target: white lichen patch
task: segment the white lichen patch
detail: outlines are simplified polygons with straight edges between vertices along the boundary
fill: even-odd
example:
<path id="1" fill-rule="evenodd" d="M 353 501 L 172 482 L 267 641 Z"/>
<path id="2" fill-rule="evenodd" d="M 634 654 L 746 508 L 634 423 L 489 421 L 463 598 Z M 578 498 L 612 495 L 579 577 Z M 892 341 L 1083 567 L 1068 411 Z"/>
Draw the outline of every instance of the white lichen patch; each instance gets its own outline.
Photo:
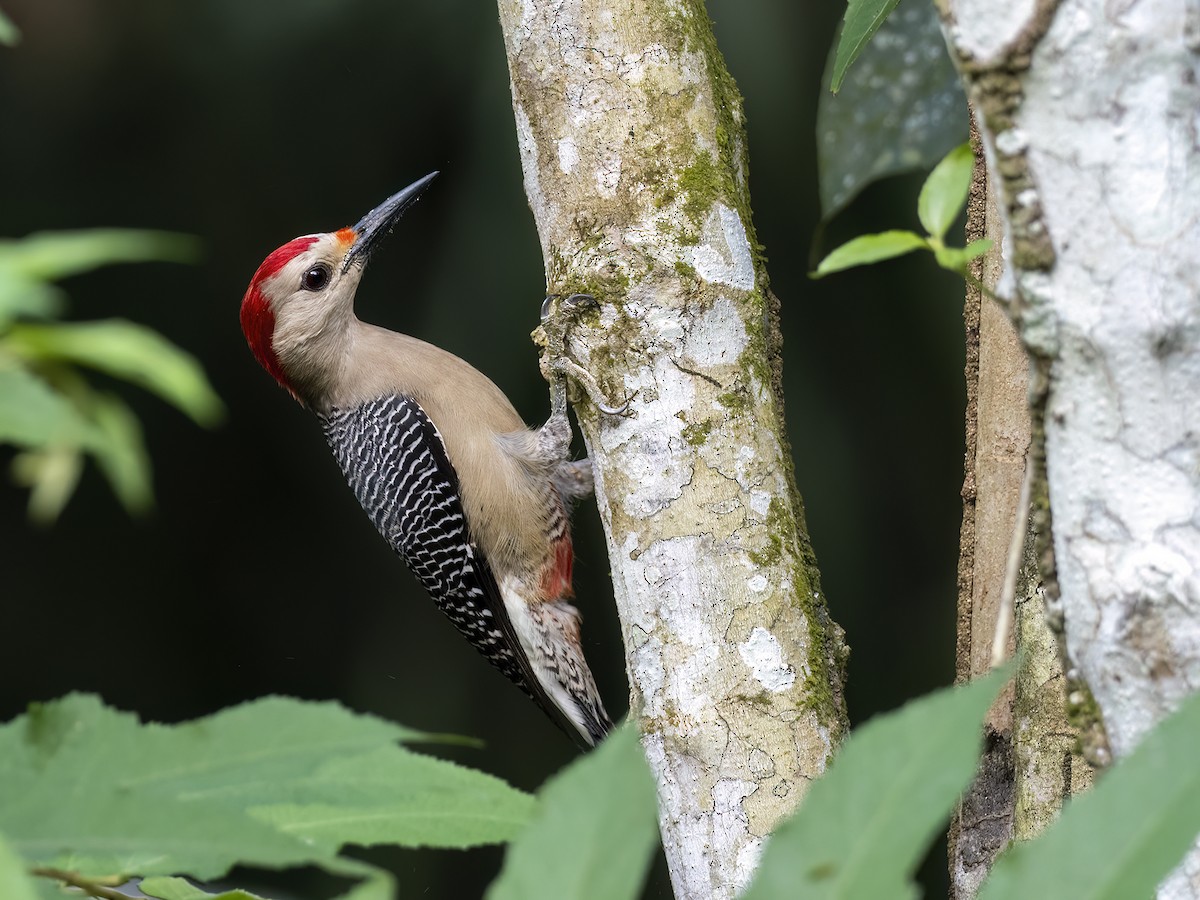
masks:
<path id="1" fill-rule="evenodd" d="M 561 139 L 557 142 L 558 157 L 560 169 L 564 174 L 574 174 L 579 161 L 578 147 L 573 137 L 568 136 Z"/>
<path id="2" fill-rule="evenodd" d="M 685 353 L 698 367 L 705 368 L 721 365 L 734 365 L 748 345 L 748 336 L 740 314 L 733 302 L 724 297 L 719 297 L 708 310 L 697 317 L 690 331 L 685 347 Z"/>
<path id="3" fill-rule="evenodd" d="M 771 692 L 779 692 L 789 689 L 795 684 L 796 672 L 794 668 L 786 663 L 781 645 L 775 636 L 768 630 L 760 626 L 755 626 L 747 640 L 738 646 L 739 653 L 755 679 L 762 687 Z"/>
<path id="4" fill-rule="evenodd" d="M 749 885 L 758 866 L 765 844 L 763 839 L 755 837 L 746 841 L 738 850 L 735 865 L 735 883 L 740 889 Z"/>
<path id="5" fill-rule="evenodd" d="M 667 356 L 658 356 L 652 367 L 644 367 L 626 377 L 625 390 L 630 394 L 657 395 L 657 402 L 642 405 L 636 418 L 623 419 L 606 427 L 600 437 L 604 450 L 618 460 L 629 490 L 624 506 L 626 512 L 635 518 L 646 518 L 661 512 L 681 496 L 693 473 L 691 454 L 683 452 L 688 446 L 683 436 L 684 420 L 677 414 L 690 412 L 694 402 L 694 390 L 689 379 L 682 378 Z"/>
<path id="6" fill-rule="evenodd" d="M 674 343 L 683 339 L 685 334 L 684 323 L 679 311 L 675 308 L 663 306 L 651 306 L 645 313 L 645 320 L 653 335 L 656 340 Z M 639 310 L 643 309 L 640 305 L 630 304 L 631 309 Z"/>
<path id="7" fill-rule="evenodd" d="M 713 787 L 711 793 L 714 823 L 713 840 L 718 860 L 731 861 L 730 871 L 725 872 L 723 882 L 743 887 L 749 883 L 753 870 L 738 864 L 742 862 L 739 852 L 745 845 L 744 836 L 749 829 L 748 817 L 743 807 L 743 800 L 755 791 L 757 785 L 751 781 L 729 778 L 718 781 Z"/>
<path id="8" fill-rule="evenodd" d="M 743 290 L 752 290 L 755 283 L 753 260 L 750 246 L 744 226 L 737 212 L 718 201 L 714 206 L 705 222 L 700 243 L 693 247 L 683 247 L 682 252 L 683 259 L 695 269 L 699 276 L 710 283 L 723 284 Z"/>
<path id="9" fill-rule="evenodd" d="M 750 505 L 752 510 L 759 515 L 765 517 L 769 511 L 772 494 L 765 491 L 758 490 L 750 492 Z"/>

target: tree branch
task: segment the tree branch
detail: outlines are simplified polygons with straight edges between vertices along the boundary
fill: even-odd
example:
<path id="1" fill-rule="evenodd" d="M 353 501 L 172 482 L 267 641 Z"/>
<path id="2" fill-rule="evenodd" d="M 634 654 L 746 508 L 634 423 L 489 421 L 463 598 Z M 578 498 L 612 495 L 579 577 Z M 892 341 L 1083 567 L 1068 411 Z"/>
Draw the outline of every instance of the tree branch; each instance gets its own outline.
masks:
<path id="1" fill-rule="evenodd" d="M 1200 153 L 1192 115 L 1200 103 L 1194 36 L 1200 24 L 1195 8 L 1180 0 L 1151 0 L 1117 11 L 1098 0 L 1051 0 L 999 5 L 982 0 L 946 0 L 946 33 L 975 105 L 1005 224 L 1007 277 L 1016 287 L 1012 314 L 1033 365 L 1034 453 L 1045 455 L 1045 490 L 1034 484 L 1034 512 L 1052 529 L 1050 545 L 1039 554 L 1052 622 L 1062 632 L 1068 654 L 1069 702 L 1081 715 L 1085 755 L 1099 762 L 1106 758 L 1105 732 L 1117 757 L 1128 753 L 1144 733 L 1200 685 L 1200 384 L 1200 313 L 1196 307 L 1195 247 L 1200 246 Z M 1200 897 L 1199 847 L 1160 889 L 1160 898 Z"/>
<path id="2" fill-rule="evenodd" d="M 710 23 L 701 0 L 500 0 L 526 190 L 537 223 L 550 293 L 591 293 L 601 307 L 568 335 L 568 352 L 615 401 L 634 396 L 628 418 L 602 417 L 588 401 L 577 408 L 595 468 L 597 499 L 605 529 L 626 650 L 634 712 L 659 786 L 660 820 L 671 875 L 678 898 L 730 898 L 749 881 L 765 836 L 799 801 L 809 780 L 819 776 L 846 727 L 842 690 L 845 645 L 826 611 L 784 435 L 778 364 L 777 302 L 769 290 L 750 215 L 741 101 L 713 41 Z"/>

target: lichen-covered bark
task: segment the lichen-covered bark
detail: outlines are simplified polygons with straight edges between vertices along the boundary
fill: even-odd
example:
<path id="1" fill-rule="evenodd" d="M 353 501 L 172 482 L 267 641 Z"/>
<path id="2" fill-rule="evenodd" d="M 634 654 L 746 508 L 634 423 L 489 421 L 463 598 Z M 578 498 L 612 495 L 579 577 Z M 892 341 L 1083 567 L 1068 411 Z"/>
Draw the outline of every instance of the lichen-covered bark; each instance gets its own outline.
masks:
<path id="1" fill-rule="evenodd" d="M 731 897 L 748 883 L 767 833 L 798 803 L 809 781 L 820 774 L 845 728 L 841 678 L 845 653 L 840 631 L 828 618 L 787 455 L 778 382 L 776 313 L 751 223 L 740 96 L 724 68 L 701 0 L 499 0 L 525 181 L 543 250 L 550 293 L 590 292 L 601 306 L 570 331 L 568 351 L 615 403 L 632 397 L 626 418 L 603 416 L 585 398 L 576 406 L 593 461 L 627 654 L 633 708 L 658 785 L 663 841 L 678 898 Z"/>
<path id="2" fill-rule="evenodd" d="M 1200 89 L 1200 8 L 1186 0 L 1148 0 L 1114 5 L 1097 0 L 1032 0 L 1016 4 L 946 0 L 947 33 L 979 115 L 1005 222 L 1007 269 L 1001 292 L 1014 296 L 1012 314 L 1032 359 L 1035 450 L 1044 450 L 1046 491 L 1034 492 L 1038 517 L 1049 523 L 1051 541 L 1040 559 L 1052 622 L 1061 629 L 1071 666 L 1066 693 L 1089 758 L 1102 762 L 1109 748 L 1120 757 L 1185 695 L 1200 686 L 1200 418 L 1200 311 L 1194 249 L 1200 245 L 1200 143 L 1196 139 Z M 1160 898 L 1200 898 L 1200 854 L 1197 849 L 1160 889 Z"/>

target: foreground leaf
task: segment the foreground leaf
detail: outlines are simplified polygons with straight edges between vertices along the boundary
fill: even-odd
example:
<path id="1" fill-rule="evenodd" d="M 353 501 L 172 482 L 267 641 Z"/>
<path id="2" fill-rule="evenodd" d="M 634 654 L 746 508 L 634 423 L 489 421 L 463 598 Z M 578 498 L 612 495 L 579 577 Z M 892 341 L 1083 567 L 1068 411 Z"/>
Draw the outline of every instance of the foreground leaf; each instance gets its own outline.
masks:
<path id="1" fill-rule="evenodd" d="M 197 887 L 185 879 L 176 877 L 160 877 L 143 879 L 138 886 L 142 893 L 159 900 L 264 900 L 258 895 L 238 889 L 224 891 L 218 894 L 211 894 Z"/>
<path id="2" fill-rule="evenodd" d="M 31 318 L 46 319 L 61 314 L 66 306 L 64 296 L 60 289 L 52 285 L 22 278 L 0 268 L 0 331 L 17 318 Z"/>
<path id="3" fill-rule="evenodd" d="M 112 394 L 92 393 L 89 400 L 92 420 L 105 439 L 94 448 L 96 460 L 114 492 L 126 510 L 133 514 L 145 513 L 153 506 L 152 467 L 144 441 L 140 422 L 124 401 Z"/>
<path id="4" fill-rule="evenodd" d="M 307 842 L 337 846 L 347 842 L 368 846 L 386 843 L 415 847 L 461 848 L 505 841 L 516 835 L 529 820 L 534 804 L 534 798 L 487 774 L 417 753 L 398 753 L 389 747 L 352 757 L 329 760 L 294 787 L 305 803 L 250 805 L 251 815 Z"/>
<path id="5" fill-rule="evenodd" d="M 90 230 L 44 232 L 17 239 L 0 240 L 0 267 L 32 281 L 53 281 L 115 263 L 161 261 L 193 263 L 199 256 L 200 245 L 196 238 L 188 235 L 159 231 L 127 229 L 94 229 Z"/>
<path id="6" fill-rule="evenodd" d="M 760 869 L 744 900 L 797 900 L 801 898 L 840 898 L 844 900 L 893 900 L 917 895 L 910 878 L 975 772 L 979 754 L 981 720 L 1010 673 L 1006 669 L 964 686 L 944 689 L 870 721 L 854 731 L 824 776 L 812 786 L 796 816 L 782 825 L 768 843 Z M 1027 896 L 1067 896 L 1036 892 Z"/>
<path id="7" fill-rule="evenodd" d="M 595 749 L 549 780 L 539 792 L 537 810 L 532 821 L 510 846 L 500 874 L 486 895 L 489 900 L 624 900 L 638 897 L 657 841 L 655 789 L 635 729 L 625 724 Z"/>
<path id="8" fill-rule="evenodd" d="M 48 444 L 93 445 L 99 437 L 94 431 L 94 427 L 75 407 L 40 378 L 22 368 L 0 369 L 0 443 L 8 443 L 23 447 L 40 447 Z"/>
<path id="9" fill-rule="evenodd" d="M 210 385 L 202 368 L 195 358 L 152 329 L 128 321 L 113 319 L 92 322 L 26 325 L 14 326 L 8 337 L 8 344 L 14 352 L 34 361 L 63 361 L 92 368 L 144 387 L 180 409 L 202 425 L 213 425 L 223 416 L 223 405 Z"/>
<path id="10" fill-rule="evenodd" d="M 29 519 L 38 525 L 49 525 L 58 518 L 77 486 L 83 469 L 83 456 L 76 447 L 62 445 L 53 445 L 38 449 L 33 449 L 17 454 L 12 461 L 11 471 L 14 482 L 29 489 L 30 493 L 27 507 Z"/>
<path id="11" fill-rule="evenodd" d="M 72 695 L 63 700 L 31 706 L 29 713 L 0 728 L 0 828 L 27 862 L 86 874 L 171 875 L 183 873 L 205 880 L 219 876 L 237 863 L 270 867 L 314 863 L 333 869 L 345 862 L 334 857 L 341 844 L 364 836 L 359 821 L 338 828 L 337 817 L 367 809 L 368 780 L 377 771 L 380 780 L 418 778 L 424 782 L 393 785 L 380 793 L 375 813 L 384 821 L 398 795 L 426 799 L 423 811 L 452 846 L 465 845 L 455 825 L 473 841 L 488 838 L 468 802 L 487 780 L 489 810 L 507 790 L 515 807 L 530 802 L 524 795 L 478 773 L 412 753 L 394 742 L 420 734 L 372 717 L 357 715 L 334 704 L 268 698 L 175 726 L 140 724 L 134 716 L 108 709 L 94 696 Z M 404 841 L 407 834 L 389 830 L 384 823 L 372 835 L 377 841 Z M 313 807 L 329 814 L 319 835 L 310 831 Z M 356 778 L 331 778 L 329 769 L 341 765 L 358 772 Z M 261 814 L 262 810 L 285 806 L 295 812 L 281 818 Z M 498 826 L 489 839 L 498 841 L 508 834 Z M 293 819 L 303 819 L 305 828 L 289 827 Z"/>
<path id="12" fill-rule="evenodd" d="M 830 89 L 836 93 L 840 88 L 846 72 L 890 13 L 900 0 L 849 0 L 840 37 L 838 42 Z"/>
<path id="13" fill-rule="evenodd" d="M 6 14 L 0 11 L 0 44 L 11 46 L 15 46 L 20 42 L 21 34 L 19 30 Z"/>
<path id="14" fill-rule="evenodd" d="M 932 237 L 941 240 L 967 202 L 975 156 L 968 143 L 964 143 L 949 152 L 935 167 L 923 185 L 918 198 L 918 215 L 922 225 Z"/>
<path id="15" fill-rule="evenodd" d="M 927 248 L 928 244 L 924 238 L 912 232 L 900 230 L 894 230 L 875 234 L 863 235 L 844 244 L 829 253 L 820 263 L 813 277 L 819 277 L 856 266 L 869 264 L 904 255 L 917 249 Z"/>
<path id="16" fill-rule="evenodd" d="M 34 882 L 27 873 L 26 865 L 1 835 L 0 837 L 0 898 L 7 900 L 37 900 Z"/>
<path id="17" fill-rule="evenodd" d="M 830 220 L 867 185 L 885 177 L 907 172 L 930 170 L 947 152 L 967 139 L 968 113 L 962 82 L 948 54 L 935 7 L 926 0 L 903 0 L 867 45 L 835 94 L 825 89 L 819 95 L 816 127 L 820 194 L 823 220 Z M 822 84 L 830 86 L 836 57 L 831 49 Z"/>
<path id="18" fill-rule="evenodd" d="M 1132 753 L 1105 773 L 1092 790 L 1070 800 L 1057 821 L 1035 840 L 1016 845 L 998 859 L 979 896 L 981 900 L 1023 900 L 1030 897 L 1069 897 L 1073 900 L 1121 900 L 1154 896 L 1154 888 L 1182 859 L 1200 833 L 1200 692 L 1188 698 L 1177 712 L 1161 722 Z"/>

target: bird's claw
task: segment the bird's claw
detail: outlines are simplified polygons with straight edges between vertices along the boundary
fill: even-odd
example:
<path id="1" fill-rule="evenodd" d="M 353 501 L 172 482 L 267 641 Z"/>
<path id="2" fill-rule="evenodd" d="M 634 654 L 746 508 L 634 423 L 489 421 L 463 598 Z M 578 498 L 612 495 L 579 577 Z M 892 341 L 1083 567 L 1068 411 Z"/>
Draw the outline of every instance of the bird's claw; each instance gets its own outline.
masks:
<path id="1" fill-rule="evenodd" d="M 592 402 L 601 413 L 612 416 L 624 416 L 629 414 L 631 402 L 636 393 L 627 398 L 619 405 L 615 406 L 609 403 L 595 379 L 588 371 L 574 362 L 564 357 L 560 357 L 551 362 L 551 369 L 555 374 L 573 379 L 582 387 Z"/>
<path id="2" fill-rule="evenodd" d="M 608 402 L 594 377 L 585 369 L 566 356 L 566 331 L 571 318 L 580 312 L 598 308 L 599 304 L 593 295 L 582 293 L 574 293 L 564 298 L 557 294 L 549 294 L 542 303 L 541 315 L 540 338 L 534 337 L 546 351 L 542 361 L 543 371 L 546 375 L 563 379 L 570 378 L 579 384 L 599 411 L 609 416 L 623 416 L 629 414 L 631 397 L 619 405 L 614 405 Z M 552 412 L 556 412 L 561 405 L 565 415 L 565 384 L 560 388 L 552 387 Z"/>
<path id="3" fill-rule="evenodd" d="M 553 301 L 560 299 L 563 306 L 573 312 L 581 310 L 599 308 L 599 304 L 593 295 L 584 293 L 575 293 L 563 298 L 558 294 L 548 294 L 541 305 L 540 314 L 540 321 L 542 325 L 547 324 L 552 316 L 553 308 Z"/>

